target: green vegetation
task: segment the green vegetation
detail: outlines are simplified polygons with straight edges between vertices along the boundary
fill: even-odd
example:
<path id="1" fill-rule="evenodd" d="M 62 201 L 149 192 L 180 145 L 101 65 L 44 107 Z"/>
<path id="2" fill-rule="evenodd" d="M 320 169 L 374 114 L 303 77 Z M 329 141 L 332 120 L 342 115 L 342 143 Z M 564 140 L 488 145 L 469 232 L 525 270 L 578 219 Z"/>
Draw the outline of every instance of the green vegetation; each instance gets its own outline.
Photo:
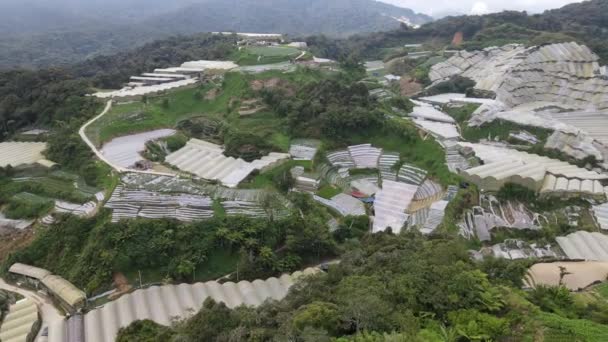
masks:
<path id="1" fill-rule="evenodd" d="M 600 56 L 600 64 L 605 64 L 608 59 L 608 48 L 605 43 L 608 33 L 608 4 L 602 0 L 593 0 L 578 4 L 573 4 L 539 14 L 530 15 L 525 12 L 507 11 L 485 15 L 451 16 L 422 25 L 418 30 L 412 30 L 404 26 L 397 30 L 354 36 L 347 39 L 333 40 L 323 37 L 311 37 L 307 41 L 311 50 L 325 57 L 337 59 L 352 55 L 364 58 L 376 59 L 384 57 L 387 48 L 402 46 L 403 42 L 418 42 L 430 44 L 437 49 L 454 48 L 451 43 L 456 32 L 463 33 L 464 43 L 457 48 L 477 49 L 493 46 L 499 46 L 509 43 L 522 43 L 526 45 L 534 45 L 570 41 L 574 41 L 587 45 Z"/>
<path id="2" fill-rule="evenodd" d="M 4 210 L 5 215 L 9 218 L 14 219 L 34 219 L 40 217 L 51 210 L 54 206 L 54 201 L 48 198 L 44 198 L 30 193 L 19 193 L 8 200 L 8 203 Z"/>
<path id="3" fill-rule="evenodd" d="M 16 134 L 24 128 L 33 126 L 42 127 L 53 127 L 60 122 L 79 121 L 91 116 L 100 108 L 93 98 L 83 96 L 88 92 L 88 83 L 82 80 L 73 79 L 68 73 L 58 70 L 45 70 L 37 71 L 15 70 L 14 71 L 0 72 L 0 111 L 0 142 Z"/>
<path id="4" fill-rule="evenodd" d="M 457 121 L 461 128 L 463 138 L 468 141 L 473 142 L 477 142 L 483 139 L 493 139 L 498 138 L 503 141 L 511 141 L 515 143 L 522 143 L 518 141 L 513 141 L 508 135 L 513 132 L 526 131 L 536 136 L 539 139 L 538 148 L 543 149 L 544 144 L 553 131 L 536 127 L 519 125 L 508 121 L 496 120 L 478 127 L 469 127 L 468 122 L 473 114 L 479 106 L 475 104 L 468 104 L 460 107 L 451 107 L 447 106 L 442 109 Z"/>
<path id="5" fill-rule="evenodd" d="M 243 188 L 266 189 L 277 189 L 286 192 L 293 186 L 293 180 L 290 171 L 294 166 L 302 166 L 307 170 L 311 170 L 311 162 L 307 161 L 300 161 L 290 160 L 277 167 L 275 167 L 264 172 L 252 174 L 249 178 L 240 184 L 239 186 Z"/>
<path id="6" fill-rule="evenodd" d="M 455 234 L 460 230 L 456 223 L 461 222 L 464 213 L 467 209 L 471 209 L 473 206 L 478 205 L 479 195 L 478 189 L 474 186 L 471 186 L 466 189 L 460 189 L 456 196 L 446 207 L 444 219 L 440 227 L 439 226 L 440 231 L 446 232 L 450 234 Z"/>
<path id="7" fill-rule="evenodd" d="M 339 188 L 335 186 L 327 184 L 319 189 L 317 193 L 318 196 L 326 199 L 330 199 L 335 196 L 341 193 L 342 193 L 342 189 Z"/>
<path id="8" fill-rule="evenodd" d="M 86 185 L 84 179 L 75 174 L 58 171 L 38 170 L 40 171 L 34 171 L 30 174 L 26 171 L 12 171 L 10 176 L 0 176 L 0 206 L 6 205 L 4 211 L 7 216 L 11 218 L 36 218 L 49 211 L 54 205 L 54 200 L 58 199 L 80 204 L 84 203 L 92 199 L 94 195 L 100 189 Z"/>
<path id="9" fill-rule="evenodd" d="M 289 61 L 294 59 L 300 55 L 302 51 L 296 48 L 285 46 L 254 46 L 252 47 L 243 47 L 238 50 L 232 58 L 238 65 L 255 65 L 270 64 Z"/>
<path id="10" fill-rule="evenodd" d="M 242 339 L 280 340 L 284 339 L 324 341 L 411 341 L 504 340 L 531 341 L 540 338 L 545 341 L 557 341 L 559 337 L 569 341 L 605 341 L 608 331 L 602 317 L 590 317 L 590 312 L 598 312 L 593 305 L 573 307 L 573 295 L 561 287 L 525 293 L 517 289 L 528 266 L 525 261 L 512 264 L 505 260 L 491 260 L 478 264 L 471 262 L 462 243 L 451 238 L 439 237 L 430 240 L 411 233 L 395 236 L 391 234 L 380 233 L 363 237 L 359 243 L 349 245 L 339 264 L 331 266 L 327 272 L 306 278 L 280 302 L 269 302 L 257 308 L 242 307 L 231 310 L 223 304 L 207 300 L 200 311 L 190 319 L 175 324 L 169 331 L 149 322 L 139 322 L 119 332 L 119 341 L 146 337 L 151 341 L 161 341 L 151 334 L 162 333 L 165 340 L 191 340 L 198 336 L 207 336 L 217 341 L 228 340 L 232 332 L 238 331 Z M 251 317 L 265 317 L 261 321 Z"/>
<path id="11" fill-rule="evenodd" d="M 540 316 L 541 323 L 546 327 L 544 334 L 545 341 L 596 341 L 598 342 L 608 340 L 608 330 L 604 324 L 598 324 L 588 320 L 564 318 L 555 314 L 547 313 L 542 313 Z"/>
<path id="12" fill-rule="evenodd" d="M 313 209 L 316 205 L 303 197 L 300 201 L 312 209 L 303 211 L 305 216 L 295 215 L 276 220 L 254 219 L 242 217 L 222 217 L 189 224 L 166 220 L 128 220 L 110 224 L 108 215 L 99 215 L 95 218 L 85 219 L 69 216 L 63 218 L 54 226 L 41 232 L 40 236 L 28 247 L 11 255 L 4 263 L 5 269 L 15 262 L 22 262 L 46 268 L 65 277 L 90 293 L 96 293 L 106 288 L 110 284 L 112 272 L 123 272 L 134 282 L 139 280 L 138 275 L 140 270 L 146 281 L 156 282 L 165 281 L 199 281 L 215 279 L 234 271 L 236 263 L 240 264 L 239 279 L 253 279 L 283 272 L 291 272 L 301 268 L 304 262 L 319 262 L 320 258 L 335 255 L 336 243 L 328 232 L 325 215 L 316 215 Z"/>

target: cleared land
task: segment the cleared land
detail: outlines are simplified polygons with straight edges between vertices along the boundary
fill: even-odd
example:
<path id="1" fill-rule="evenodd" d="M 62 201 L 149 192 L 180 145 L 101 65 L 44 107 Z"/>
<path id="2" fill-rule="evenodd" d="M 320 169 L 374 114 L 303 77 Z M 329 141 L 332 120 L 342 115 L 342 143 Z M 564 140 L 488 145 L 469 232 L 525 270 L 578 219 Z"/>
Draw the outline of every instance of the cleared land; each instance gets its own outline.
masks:
<path id="1" fill-rule="evenodd" d="M 233 59 L 240 65 L 251 65 L 270 64 L 284 62 L 297 57 L 302 53 L 302 51 L 292 47 L 282 46 L 255 46 L 253 47 L 245 47 L 234 54 Z"/>

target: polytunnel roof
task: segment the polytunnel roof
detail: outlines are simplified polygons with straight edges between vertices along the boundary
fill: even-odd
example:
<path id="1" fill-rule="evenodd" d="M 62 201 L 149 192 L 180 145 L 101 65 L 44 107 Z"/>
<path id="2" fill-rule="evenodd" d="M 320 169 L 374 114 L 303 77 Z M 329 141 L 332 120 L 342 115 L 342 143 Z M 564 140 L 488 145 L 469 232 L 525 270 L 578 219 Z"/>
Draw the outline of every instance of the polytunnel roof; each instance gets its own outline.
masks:
<path id="1" fill-rule="evenodd" d="M 185 318 L 197 312 L 208 297 L 217 301 L 224 302 L 228 307 L 233 308 L 241 305 L 258 306 L 268 299 L 280 300 L 285 297 L 289 289 L 299 277 L 319 272 L 317 268 L 309 268 L 303 271 L 296 272 L 291 275 L 283 275 L 277 279 L 273 277 L 266 280 L 242 281 L 238 283 L 228 282 L 223 284 L 213 281 L 203 283 L 155 286 L 139 290 L 119 298 L 87 313 L 84 317 L 85 342 L 113 342 L 120 328 L 128 326 L 134 321 L 148 319 L 162 325 L 170 325 L 173 319 L 178 317 Z M 52 326 L 49 331 L 49 342 L 64 342 L 66 331 L 64 320 L 63 323 Z"/>
<path id="2" fill-rule="evenodd" d="M 580 259 L 592 261 L 608 261 L 608 236 L 595 232 L 579 231 L 568 235 L 556 238 L 559 245 L 569 259 Z"/>
<path id="3" fill-rule="evenodd" d="M 9 268 L 9 272 L 12 273 L 23 275 L 40 280 L 47 276 L 51 274 L 48 270 L 28 265 L 20 263 L 15 263 Z"/>

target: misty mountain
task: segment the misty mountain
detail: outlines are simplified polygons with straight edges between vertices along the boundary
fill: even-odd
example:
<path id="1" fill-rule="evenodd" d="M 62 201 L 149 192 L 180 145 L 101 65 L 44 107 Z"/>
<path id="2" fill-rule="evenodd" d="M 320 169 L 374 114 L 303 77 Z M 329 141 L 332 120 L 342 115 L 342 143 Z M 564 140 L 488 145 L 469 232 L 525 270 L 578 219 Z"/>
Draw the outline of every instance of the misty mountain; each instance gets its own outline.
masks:
<path id="1" fill-rule="evenodd" d="M 172 35 L 216 31 L 266 32 L 281 33 L 297 36 L 313 34 L 324 34 L 337 37 L 344 37 L 352 34 L 396 29 L 400 24 L 400 20 L 414 24 L 421 24 L 431 21 L 431 17 L 402 8 L 371 0 L 133 0 L 106 0 L 102 1 L 86 0 L 1 0 L 0 5 L 0 68 L 19 66 L 33 67 L 68 64 L 102 54 L 109 54 Z"/>

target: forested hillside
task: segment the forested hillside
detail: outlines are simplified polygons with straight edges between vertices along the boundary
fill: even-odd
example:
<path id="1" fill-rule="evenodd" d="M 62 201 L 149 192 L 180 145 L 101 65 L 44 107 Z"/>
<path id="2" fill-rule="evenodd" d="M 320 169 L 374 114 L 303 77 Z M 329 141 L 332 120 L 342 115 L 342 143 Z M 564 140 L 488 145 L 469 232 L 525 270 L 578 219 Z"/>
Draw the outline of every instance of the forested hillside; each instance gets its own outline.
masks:
<path id="1" fill-rule="evenodd" d="M 35 67 L 54 65 L 66 65 L 103 54 L 111 54 L 172 35 L 219 31 L 266 32 L 296 35 L 324 34 L 344 37 L 356 33 L 380 31 L 394 29 L 400 25 L 398 19 L 404 19 L 416 25 L 431 21 L 430 17 L 405 9 L 371 0 L 323 0 L 305 1 L 291 0 L 239 1 L 209 0 L 147 1 L 140 0 L 99 2 L 63 0 L 50 4 L 39 0 L 28 0 L 25 7 L 21 1 L 11 0 L 0 4 L 0 69 L 14 66 Z"/>
<path id="2" fill-rule="evenodd" d="M 110 56 L 97 57 L 78 64 L 60 69 L 44 69 L 36 71 L 24 70 L 16 70 L 0 72 L 0 141 L 9 135 L 25 127 L 36 124 L 37 126 L 50 127 L 73 120 L 80 120 L 92 115 L 96 108 L 94 99 L 83 96 L 91 91 L 91 87 L 104 88 L 118 88 L 132 75 L 156 68 L 179 64 L 189 60 L 204 59 L 218 59 L 225 58 L 234 51 L 235 38 L 228 36 L 214 36 L 207 34 L 185 37 L 178 37 L 153 42 L 136 49 Z"/>
<path id="3" fill-rule="evenodd" d="M 467 49 L 476 49 L 513 43 L 521 43 L 531 45 L 569 41 L 577 41 L 588 46 L 601 57 L 604 63 L 608 63 L 608 47 L 605 43 L 608 38 L 608 2 L 603 0 L 593 0 L 567 6 L 535 15 L 530 15 L 525 12 L 510 11 L 480 16 L 465 16 L 449 17 L 423 25 L 420 29 L 415 30 L 404 28 L 394 31 L 355 36 L 345 40 L 329 40 L 322 37 L 314 37 L 308 41 L 321 52 L 332 58 L 353 52 L 366 57 L 379 57 L 380 47 L 388 47 L 406 43 L 426 43 L 441 47 L 450 45 L 454 36 L 458 31 L 463 34 L 464 41 L 459 47 Z"/>

